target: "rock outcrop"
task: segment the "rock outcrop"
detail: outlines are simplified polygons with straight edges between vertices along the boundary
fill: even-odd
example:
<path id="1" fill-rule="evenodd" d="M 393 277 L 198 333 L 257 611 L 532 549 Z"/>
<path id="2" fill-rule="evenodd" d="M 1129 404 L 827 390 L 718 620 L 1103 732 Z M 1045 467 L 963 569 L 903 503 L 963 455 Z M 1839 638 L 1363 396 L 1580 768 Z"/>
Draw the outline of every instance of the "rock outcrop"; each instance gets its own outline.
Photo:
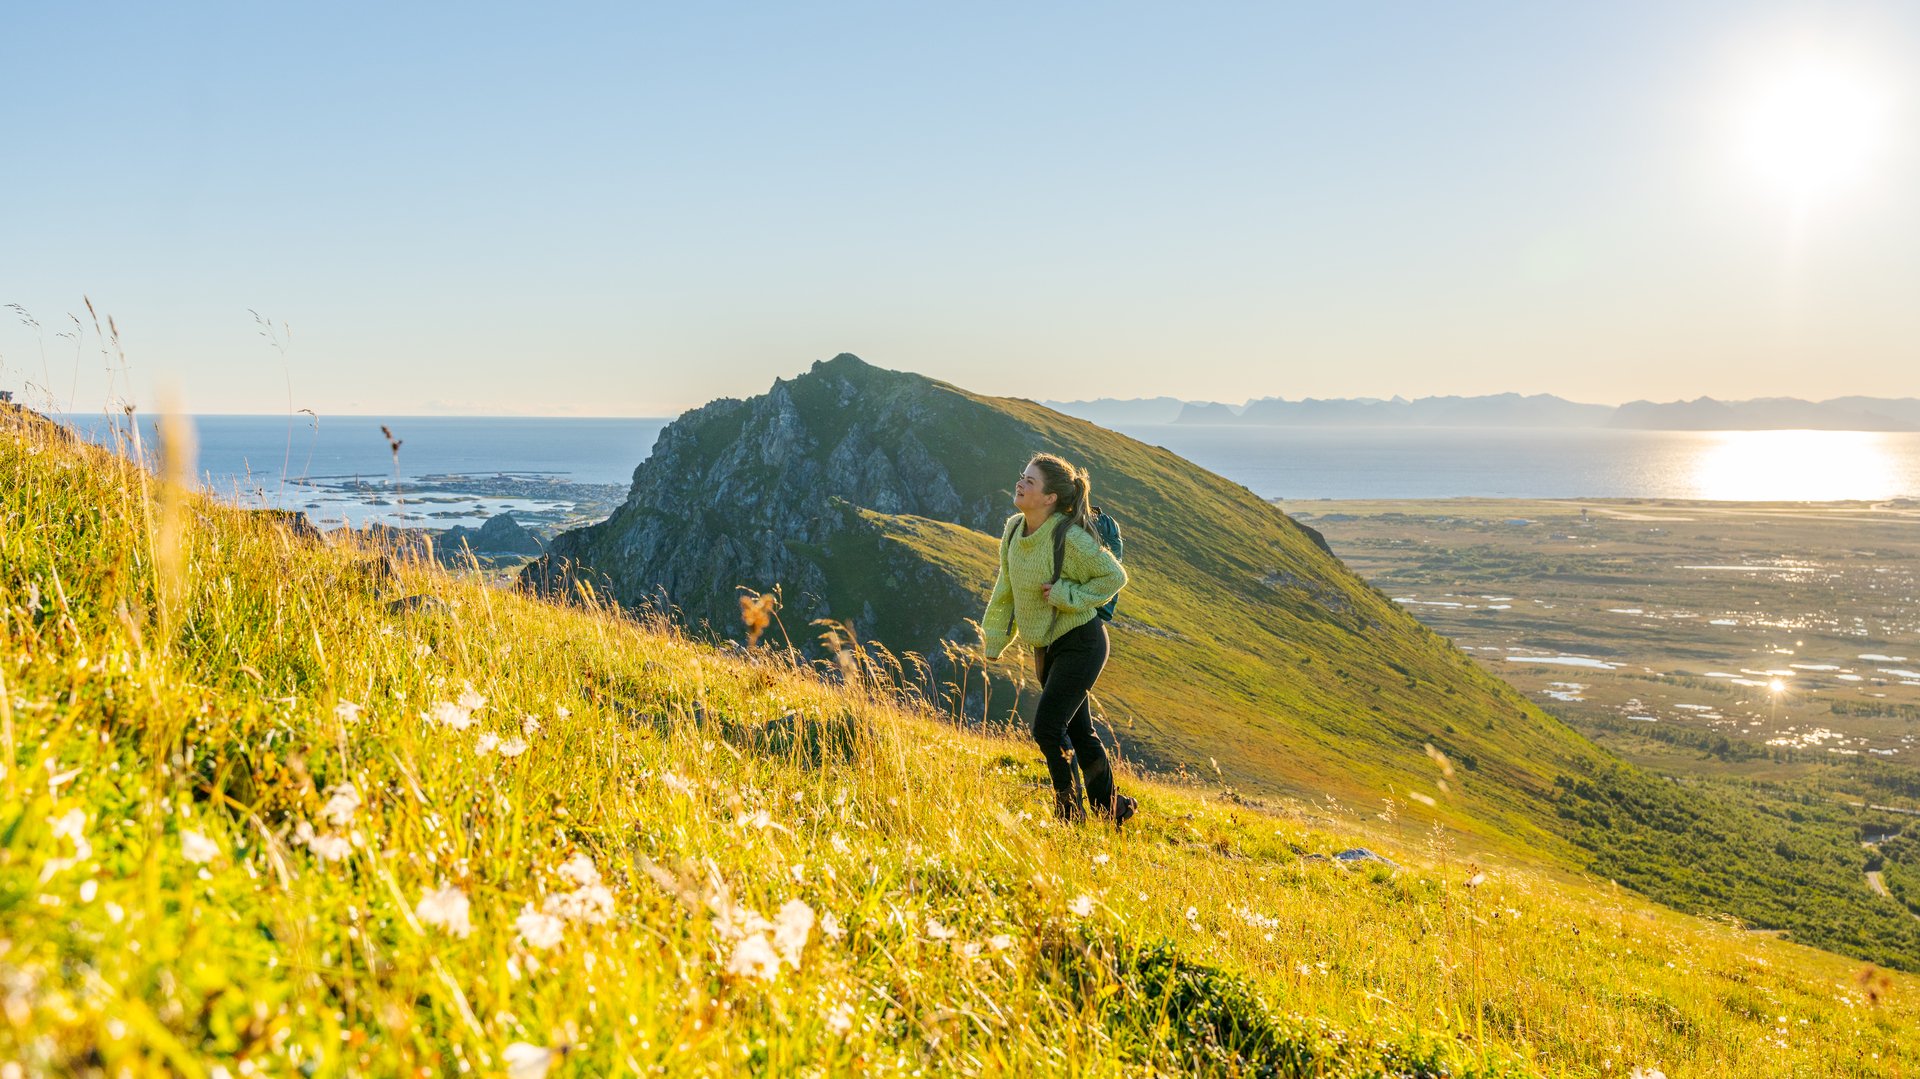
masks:
<path id="1" fill-rule="evenodd" d="M 523 571 L 522 582 L 539 590 L 567 592 L 579 578 L 626 606 L 651 605 L 724 636 L 740 636 L 738 589 L 782 589 L 786 624 L 796 635 L 815 618 L 853 620 L 863 636 L 882 636 L 897 647 L 926 650 L 965 628 L 954 616 L 973 604 L 965 586 L 936 573 L 908 579 L 882 565 L 864 565 L 853 575 L 829 572 L 857 549 L 883 555 L 873 514 L 949 522 L 991 536 L 1010 511 L 1008 497 L 1020 454 L 1040 448 L 1018 427 L 956 388 L 916 375 L 882 370 L 844 353 L 750 400 L 721 399 L 684 415 L 661 432 L 650 457 L 636 469 L 629 498 L 606 522 L 556 536 L 546 555 Z M 922 619 L 895 601 L 915 588 L 934 589 L 934 602 L 919 604 Z"/>
<path id="2" fill-rule="evenodd" d="M 465 548 L 477 555 L 540 555 L 545 549 L 538 536 L 520 524 L 508 511 L 489 518 L 477 529 L 457 526 L 446 531 L 436 542 L 436 549 L 448 555 L 455 554 Z"/>

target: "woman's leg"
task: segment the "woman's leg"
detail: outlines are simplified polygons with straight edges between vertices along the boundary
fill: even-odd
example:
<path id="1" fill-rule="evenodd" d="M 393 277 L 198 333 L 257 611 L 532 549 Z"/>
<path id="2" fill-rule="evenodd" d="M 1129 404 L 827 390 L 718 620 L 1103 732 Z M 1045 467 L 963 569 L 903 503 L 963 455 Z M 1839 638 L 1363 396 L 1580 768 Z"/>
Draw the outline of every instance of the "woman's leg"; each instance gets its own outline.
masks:
<path id="1" fill-rule="evenodd" d="M 1085 699 L 1069 722 L 1066 733 L 1074 748 L 1074 762 L 1078 764 L 1084 784 L 1089 807 L 1096 813 L 1111 815 L 1114 803 L 1114 790 L 1112 769 L 1103 745 L 1092 724 L 1089 705 Z"/>
<path id="2" fill-rule="evenodd" d="M 1074 757 L 1084 781 L 1088 803 L 1093 812 L 1111 815 L 1114 804 L 1114 789 L 1111 765 L 1091 721 L 1090 698 L 1084 696 L 1067 726 L 1066 733 L 1074 749 Z M 1098 665 L 1093 669 L 1096 680 L 1109 654 L 1109 641 L 1103 624 L 1097 620 L 1076 631 L 1091 638 L 1089 646 L 1098 652 Z"/>
<path id="3" fill-rule="evenodd" d="M 1080 627 L 1048 646 L 1040 699 L 1036 707 L 1032 732 L 1045 757 L 1055 793 L 1057 814 L 1068 819 L 1079 819 L 1084 815 L 1074 791 L 1073 761 L 1069 761 L 1064 744 L 1070 739 L 1088 785 L 1088 794 L 1096 809 L 1111 809 L 1111 773 L 1103 750 L 1091 726 L 1087 695 L 1106 661 L 1107 645 L 1103 627 Z M 1096 776 L 1103 786 L 1095 789 Z"/>

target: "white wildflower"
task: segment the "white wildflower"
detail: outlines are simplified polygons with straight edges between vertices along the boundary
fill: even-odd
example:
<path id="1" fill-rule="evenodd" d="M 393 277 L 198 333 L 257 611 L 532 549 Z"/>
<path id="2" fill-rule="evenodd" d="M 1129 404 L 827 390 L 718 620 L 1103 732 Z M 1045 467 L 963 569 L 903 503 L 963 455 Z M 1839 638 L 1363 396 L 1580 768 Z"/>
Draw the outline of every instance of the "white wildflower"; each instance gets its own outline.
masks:
<path id="1" fill-rule="evenodd" d="M 847 841 L 837 832 L 830 835 L 830 843 L 833 849 L 838 853 L 844 855 L 851 853 L 851 848 Z"/>
<path id="2" fill-rule="evenodd" d="M 804 884 L 806 866 L 802 863 L 796 863 L 790 866 L 789 872 L 796 884 Z"/>
<path id="3" fill-rule="evenodd" d="M 815 921 L 815 915 L 811 907 L 804 901 L 796 898 L 785 903 L 777 913 L 774 920 L 774 945 L 784 959 L 797 969 L 800 962 L 800 957 L 808 940 Z"/>
<path id="4" fill-rule="evenodd" d="M 1014 941 L 1011 936 L 1004 934 L 998 934 L 989 938 L 987 942 L 990 948 L 995 951 L 1003 951 L 1013 946 Z"/>
<path id="5" fill-rule="evenodd" d="M 497 743 L 496 751 L 500 757 L 510 759 L 521 755 L 529 748 L 527 742 L 518 736 Z"/>
<path id="6" fill-rule="evenodd" d="M 521 723 L 522 733 L 529 738 L 541 730 L 542 725 L 536 717 L 530 714 L 524 716 Z"/>
<path id="7" fill-rule="evenodd" d="M 714 928 L 723 939 L 736 940 L 746 936 L 764 933 L 774 927 L 755 910 L 735 904 L 723 884 L 714 884 L 705 902 L 714 917 Z"/>
<path id="8" fill-rule="evenodd" d="M 1475 888 L 1487 881 L 1485 873 L 1476 873 L 1465 881 L 1465 886 L 1469 888 Z"/>
<path id="9" fill-rule="evenodd" d="M 468 936 L 472 928 L 469 918 L 469 900 L 459 887 L 449 886 L 436 891 L 424 892 L 415 909 L 415 914 L 423 923 L 440 928 L 454 936 L 464 938 Z"/>
<path id="10" fill-rule="evenodd" d="M 601 883 L 602 877 L 590 856 L 584 853 L 576 853 L 573 857 L 559 866 L 556 870 L 557 874 L 577 886 L 587 886 Z"/>
<path id="11" fill-rule="evenodd" d="M 55 837 L 68 839 L 74 847 L 75 855 L 71 862 L 85 861 L 92 856 L 91 846 L 86 834 L 86 825 L 87 817 L 85 811 L 79 808 L 74 808 L 57 817 L 49 818 L 48 823 Z"/>
<path id="12" fill-rule="evenodd" d="M 1237 915 L 1250 926 L 1265 930 L 1274 930 L 1280 928 L 1279 919 L 1263 915 L 1249 908 L 1229 907 L 1229 910 Z"/>
<path id="13" fill-rule="evenodd" d="M 763 808 L 750 814 L 742 813 L 736 819 L 736 827 L 759 829 L 773 829 L 781 831 L 787 831 L 785 827 L 773 820 L 769 812 Z"/>
<path id="14" fill-rule="evenodd" d="M 98 885 L 97 880 L 89 879 L 82 883 L 79 889 L 79 899 L 83 904 L 92 902 L 97 895 Z"/>
<path id="15" fill-rule="evenodd" d="M 436 702 L 428 712 L 422 714 L 422 718 L 429 722 L 443 726 L 456 731 L 464 731 L 472 725 L 473 721 L 471 711 L 447 702 Z"/>
<path id="16" fill-rule="evenodd" d="M 1093 911 L 1093 900 L 1091 896 L 1083 893 L 1069 904 L 1069 911 L 1077 917 L 1082 918 L 1089 917 Z"/>
<path id="17" fill-rule="evenodd" d="M 1630 1069 L 1629 1079 L 1666 1079 L 1664 1072 L 1656 1068 L 1649 1068 L 1643 1069 L 1637 1066 Z"/>
<path id="18" fill-rule="evenodd" d="M 728 973 L 737 976 L 758 978 L 770 982 L 777 979 L 781 961 L 779 954 L 763 933 L 754 933 L 741 938 L 733 949 L 728 966 Z"/>
<path id="19" fill-rule="evenodd" d="M 478 694 L 470 682 L 464 684 L 463 690 L 458 699 L 457 703 L 460 708 L 470 713 L 476 711 L 485 706 L 486 698 Z"/>
<path id="20" fill-rule="evenodd" d="M 196 830 L 183 830 L 180 834 L 183 856 L 190 862 L 201 864 L 209 862 L 220 854 L 220 849 L 215 842 Z"/>
<path id="21" fill-rule="evenodd" d="M 525 1042 L 513 1042 L 502 1052 L 502 1059 L 506 1063 L 508 1079 L 544 1079 L 556 1057 L 562 1055 L 557 1050 L 535 1046 Z"/>
<path id="22" fill-rule="evenodd" d="M 350 701 L 343 701 L 337 702 L 334 712 L 335 717 L 345 723 L 357 723 L 360 719 L 363 709 L 361 705 Z"/>
<path id="23" fill-rule="evenodd" d="M 570 717 L 570 710 L 564 706 L 556 706 L 555 711 L 556 717 L 563 720 Z"/>
<path id="24" fill-rule="evenodd" d="M 69 838 L 77 848 L 87 842 L 85 835 L 86 815 L 84 810 L 76 807 L 59 816 L 48 819 L 48 823 L 56 838 Z"/>
<path id="25" fill-rule="evenodd" d="M 965 958 L 971 959 L 976 958 L 980 955 L 983 947 L 979 942 L 966 942 L 959 946 L 960 954 Z"/>
<path id="26" fill-rule="evenodd" d="M 297 844 L 304 845 L 316 856 L 325 861 L 337 861 L 348 857 L 351 852 L 351 842 L 345 837 L 334 833 L 318 834 L 310 823 L 303 820 L 296 825 L 294 840 Z"/>
<path id="27" fill-rule="evenodd" d="M 478 754 L 484 755 L 493 751 L 501 744 L 500 736 L 492 732 L 483 732 L 476 738 L 475 749 Z"/>
<path id="28" fill-rule="evenodd" d="M 335 828 L 343 828 L 351 824 L 362 802 L 355 785 L 350 782 L 344 782 L 329 789 L 329 800 L 322 808 L 321 813 Z"/>
<path id="29" fill-rule="evenodd" d="M 682 778 L 671 772 L 663 772 L 660 777 L 661 783 L 670 790 L 683 795 L 691 795 L 695 788 L 694 784 Z"/>
<path id="30" fill-rule="evenodd" d="M 834 1033 L 843 1037 L 849 1033 L 853 1026 L 854 1011 L 850 1004 L 843 1002 L 835 1004 L 829 1011 L 826 1018 L 827 1027 Z"/>
<path id="31" fill-rule="evenodd" d="M 924 925 L 924 931 L 929 938 L 938 941 L 950 940 L 956 935 L 954 930 L 945 926 L 934 918 L 928 917 Z"/>
<path id="32" fill-rule="evenodd" d="M 822 932 L 831 939 L 838 940 L 843 938 L 846 932 L 833 913 L 829 912 L 822 916 L 820 923 Z"/>
<path id="33" fill-rule="evenodd" d="M 558 945 L 563 938 L 563 920 L 551 914 L 535 910 L 530 903 L 525 905 L 515 924 L 521 941 L 531 948 L 544 950 Z"/>
<path id="34" fill-rule="evenodd" d="M 1096 855 L 1092 858 L 1092 863 L 1097 866 L 1105 866 L 1110 860 L 1109 854 L 1103 852 Z"/>
<path id="35" fill-rule="evenodd" d="M 570 921 L 581 921 L 591 924 L 603 924 L 612 918 L 615 912 L 615 902 L 612 892 L 603 885 L 595 883 L 582 886 L 571 892 L 549 895 L 544 904 L 544 908 L 548 913 Z"/>

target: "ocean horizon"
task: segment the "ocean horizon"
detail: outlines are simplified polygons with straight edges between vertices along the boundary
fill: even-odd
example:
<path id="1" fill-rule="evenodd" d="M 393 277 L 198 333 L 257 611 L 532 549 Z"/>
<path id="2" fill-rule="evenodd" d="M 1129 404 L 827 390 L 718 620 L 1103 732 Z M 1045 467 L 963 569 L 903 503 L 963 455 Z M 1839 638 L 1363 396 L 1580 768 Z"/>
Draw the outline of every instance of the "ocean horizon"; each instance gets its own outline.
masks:
<path id="1" fill-rule="evenodd" d="M 1920 497 L 1920 433 L 1829 431 L 1670 432 L 1596 429 L 1302 428 L 1154 424 L 1120 426 L 1121 433 L 1166 449 L 1274 501 L 1476 498 L 1641 498 L 1735 501 L 1873 501 Z M 290 427 L 286 416 L 205 415 L 192 417 L 197 445 L 195 473 L 206 489 L 244 504 L 304 510 L 320 524 L 430 523 L 366 497 L 316 496 L 316 485 L 402 486 L 431 477 L 534 477 L 602 487 L 627 484 L 670 418 L 297 416 Z M 473 523 L 506 509 L 529 509 L 524 500 L 475 498 L 469 506 L 445 507 L 430 524 Z M 109 422 L 98 416 L 67 423 L 93 442 L 112 443 Z M 155 419 L 142 416 L 142 438 L 149 449 L 159 444 Z M 401 442 L 397 460 L 381 430 L 383 423 Z M 1101 463 L 1088 461 L 1097 487 Z"/>

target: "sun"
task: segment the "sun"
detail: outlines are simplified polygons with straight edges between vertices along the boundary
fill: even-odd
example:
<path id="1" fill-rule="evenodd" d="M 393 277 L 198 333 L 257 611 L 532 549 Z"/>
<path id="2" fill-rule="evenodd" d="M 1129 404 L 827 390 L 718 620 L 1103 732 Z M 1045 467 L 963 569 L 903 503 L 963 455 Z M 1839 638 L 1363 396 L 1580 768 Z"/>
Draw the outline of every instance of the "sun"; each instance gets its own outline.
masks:
<path id="1" fill-rule="evenodd" d="M 1737 143 L 1744 166 L 1761 185 L 1800 211 L 1838 200 L 1867 181 L 1884 154 L 1892 127 L 1888 95 L 1862 67 L 1833 59 L 1800 59 L 1780 64 L 1757 79 L 1738 115 Z"/>

